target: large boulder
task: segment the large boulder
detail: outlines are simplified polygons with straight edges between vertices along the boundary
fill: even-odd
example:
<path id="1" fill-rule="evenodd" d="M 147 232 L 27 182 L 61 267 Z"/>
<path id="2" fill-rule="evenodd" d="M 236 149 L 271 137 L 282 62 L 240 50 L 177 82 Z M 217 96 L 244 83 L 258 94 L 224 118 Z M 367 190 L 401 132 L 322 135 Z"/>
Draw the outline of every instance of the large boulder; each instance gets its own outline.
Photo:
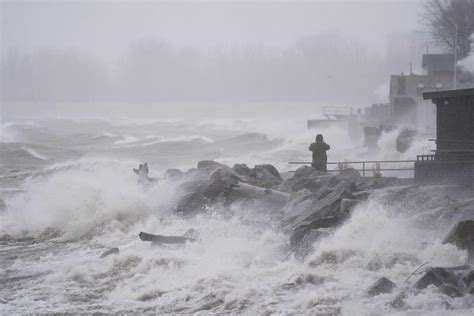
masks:
<path id="1" fill-rule="evenodd" d="M 317 219 L 330 216 L 341 217 L 347 217 L 349 214 L 341 212 L 341 201 L 344 199 L 352 199 L 353 197 L 351 192 L 348 188 L 345 183 L 341 182 L 333 188 L 328 188 L 321 190 L 323 192 L 314 193 L 301 198 L 301 203 L 297 204 L 293 210 L 288 210 L 291 217 L 294 217 L 294 222 L 301 225 Z"/>
<path id="2" fill-rule="evenodd" d="M 184 174 L 185 173 L 178 169 L 168 169 L 165 173 L 164 178 L 167 179 L 178 179 L 184 175 Z"/>
<path id="3" fill-rule="evenodd" d="M 463 277 L 463 281 L 464 281 L 466 287 L 470 287 L 472 284 L 474 287 L 474 270 L 472 270 Z"/>
<path id="4" fill-rule="evenodd" d="M 457 223 L 451 230 L 448 234 L 443 243 L 450 243 L 454 244 L 458 247 L 466 250 L 472 255 L 474 252 L 474 220 L 464 220 Z"/>
<path id="5" fill-rule="evenodd" d="M 397 285 L 385 277 L 381 277 L 383 278 L 378 279 L 375 283 L 371 285 L 367 291 L 368 295 L 373 296 L 374 296 L 387 293 L 392 293 L 394 289 Z"/>
<path id="6" fill-rule="evenodd" d="M 319 238 L 328 234 L 335 228 L 342 224 L 344 220 L 348 218 L 352 207 L 347 206 L 341 209 L 342 201 L 353 201 L 354 182 L 344 177 L 332 176 L 317 192 L 312 192 L 306 189 L 291 195 L 292 198 L 284 208 L 286 215 L 283 222 L 290 228 L 290 244 L 297 255 L 305 256 L 308 252 L 314 242 Z"/>
<path id="7" fill-rule="evenodd" d="M 442 285 L 438 287 L 441 293 L 451 297 L 458 297 L 463 296 L 464 293 L 463 293 L 462 289 L 457 286 L 450 284 L 442 284 Z"/>
<path id="8" fill-rule="evenodd" d="M 306 244 L 311 243 L 317 239 L 322 236 L 327 235 L 327 231 L 323 229 L 331 228 L 335 226 L 340 223 L 340 218 L 335 216 L 329 216 L 316 219 L 310 222 L 296 226 L 290 238 L 290 244 L 293 248 L 301 244 L 305 244 L 302 246 L 310 246 Z M 309 249 L 302 249 L 301 250 L 301 246 L 299 250 L 300 251 Z"/>
<path id="9" fill-rule="evenodd" d="M 191 169 L 186 173 L 195 177 L 200 177 L 204 179 L 209 179 L 214 172 L 219 170 L 222 174 L 226 174 L 227 177 L 232 177 L 236 181 L 240 181 L 241 179 L 239 175 L 231 168 L 223 164 L 214 161 L 206 160 L 202 160 L 204 161 L 199 161 L 197 165 L 197 169 Z"/>
<path id="10" fill-rule="evenodd" d="M 472 271 L 471 271 L 466 275 L 463 278 L 464 283 L 468 293 L 470 294 L 474 294 L 474 270 Z"/>
<path id="11" fill-rule="evenodd" d="M 242 176 L 249 176 L 251 172 L 251 169 L 245 164 L 235 164 L 232 169 L 239 175 Z"/>
<path id="12" fill-rule="evenodd" d="M 241 177 L 241 181 L 252 185 L 264 188 L 275 188 L 279 186 L 283 181 L 283 180 L 279 172 L 273 165 L 268 164 L 256 165 L 252 170 L 244 164 L 236 164 L 232 169 Z"/>
<path id="13" fill-rule="evenodd" d="M 279 189 L 284 192 L 296 192 L 303 189 L 306 189 L 312 192 L 316 192 L 322 188 L 332 177 L 332 175 L 328 173 L 320 171 L 308 166 L 302 166 L 295 171 L 294 176 L 286 180 L 281 184 Z"/>
<path id="14" fill-rule="evenodd" d="M 175 212 L 184 215 L 194 214 L 205 210 L 208 205 L 219 202 L 225 202 L 225 197 L 227 192 L 234 185 L 240 181 L 240 177 L 229 167 L 213 161 L 200 161 L 195 169 L 191 169 L 179 177 L 178 191 L 179 195 L 176 202 L 175 208 Z"/>
<path id="15" fill-rule="evenodd" d="M 204 211 L 212 204 L 219 203 L 226 205 L 239 201 L 244 201 L 261 202 L 261 205 L 275 209 L 281 209 L 286 203 L 288 199 L 288 195 L 280 192 L 255 186 L 242 182 L 242 177 L 229 167 L 213 161 L 200 161 L 195 169 L 191 169 L 181 176 L 178 188 L 180 195 L 176 203 L 175 212 L 185 215 L 193 214 Z"/>
<path id="16" fill-rule="evenodd" d="M 337 175 L 333 175 L 326 172 L 319 171 L 309 166 L 302 166 L 295 171 L 294 176 L 284 181 L 280 186 L 280 190 L 286 192 L 296 192 L 302 189 L 306 189 L 312 192 L 317 192 L 326 186 L 333 187 L 338 183 L 342 181 L 349 183 L 352 191 L 357 190 L 357 183 L 361 181 L 362 178 L 357 170 L 350 168 L 342 170 Z"/>
<path id="17" fill-rule="evenodd" d="M 273 165 L 269 164 L 263 164 L 261 165 L 255 165 L 254 169 L 251 171 L 250 176 L 254 178 L 268 183 L 272 186 L 276 186 L 282 183 L 283 181 L 282 177 L 278 171 Z"/>
<path id="18" fill-rule="evenodd" d="M 416 282 L 415 287 L 419 290 L 423 289 L 431 285 L 436 287 L 443 293 L 449 296 L 458 296 L 462 295 L 464 287 L 462 283 L 457 276 L 453 273 L 442 268 L 436 267 L 428 270 L 423 277 Z"/>
<path id="19" fill-rule="evenodd" d="M 358 171 L 352 168 L 348 168 L 342 170 L 330 180 L 330 185 L 332 185 L 341 181 L 348 181 L 353 187 L 353 191 L 357 190 L 356 189 L 356 184 L 363 179 Z"/>
<path id="20" fill-rule="evenodd" d="M 350 213 L 359 203 L 359 201 L 355 199 L 342 199 L 341 202 L 341 207 L 340 205 L 341 212 Z"/>

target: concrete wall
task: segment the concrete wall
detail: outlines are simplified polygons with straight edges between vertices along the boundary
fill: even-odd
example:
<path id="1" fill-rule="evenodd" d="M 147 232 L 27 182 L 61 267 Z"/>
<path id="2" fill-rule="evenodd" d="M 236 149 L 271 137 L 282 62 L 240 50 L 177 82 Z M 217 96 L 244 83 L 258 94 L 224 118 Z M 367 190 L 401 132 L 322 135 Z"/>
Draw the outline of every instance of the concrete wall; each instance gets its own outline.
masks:
<path id="1" fill-rule="evenodd" d="M 461 163 L 446 161 L 417 161 L 415 164 L 415 184 L 420 185 L 443 184 L 454 184 L 470 186 L 474 186 L 474 163 Z"/>

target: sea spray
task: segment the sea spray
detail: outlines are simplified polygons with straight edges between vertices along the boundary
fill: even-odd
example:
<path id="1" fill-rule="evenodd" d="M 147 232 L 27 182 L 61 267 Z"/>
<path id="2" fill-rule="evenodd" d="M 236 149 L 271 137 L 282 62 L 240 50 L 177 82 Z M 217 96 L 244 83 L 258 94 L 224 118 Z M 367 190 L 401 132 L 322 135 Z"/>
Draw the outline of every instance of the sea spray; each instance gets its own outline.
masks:
<path id="1" fill-rule="evenodd" d="M 8 200 L 9 209 L 4 213 L 0 214 L 2 220 L 0 226 L 6 233 L 16 234 L 26 231 L 37 235 L 46 229 L 51 228 L 63 232 L 65 237 L 74 239 L 83 237 L 92 232 L 97 233 L 107 224 L 116 221 L 135 221 L 148 214 L 157 213 L 164 210 L 168 210 L 173 188 L 164 183 L 147 192 L 137 185 L 136 177 L 131 173 L 133 164 L 101 160 L 103 161 L 81 161 L 52 173 L 30 179 L 26 182 L 22 193 Z"/>

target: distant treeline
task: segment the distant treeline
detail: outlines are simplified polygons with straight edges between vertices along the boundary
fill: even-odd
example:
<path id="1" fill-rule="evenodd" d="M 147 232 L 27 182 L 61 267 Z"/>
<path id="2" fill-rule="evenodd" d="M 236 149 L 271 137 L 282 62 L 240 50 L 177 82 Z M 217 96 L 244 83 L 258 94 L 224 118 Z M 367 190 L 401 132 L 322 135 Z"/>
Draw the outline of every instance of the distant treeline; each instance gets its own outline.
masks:
<path id="1" fill-rule="evenodd" d="M 367 102 L 379 85 L 387 81 L 391 70 L 387 58 L 373 53 L 356 41 L 352 41 L 335 33 L 329 32 L 302 39 L 286 50 L 269 50 L 257 45 L 232 50 L 212 51 L 205 53 L 188 48 L 176 48 L 165 42 L 154 40 L 143 40 L 133 44 L 117 63 L 108 65 L 85 53 L 74 50 L 45 50 L 30 52 L 9 51 L 3 55 L 1 65 L 1 101 L 35 101 L 39 102 L 84 101 L 156 102 L 167 101 L 310 101 Z"/>

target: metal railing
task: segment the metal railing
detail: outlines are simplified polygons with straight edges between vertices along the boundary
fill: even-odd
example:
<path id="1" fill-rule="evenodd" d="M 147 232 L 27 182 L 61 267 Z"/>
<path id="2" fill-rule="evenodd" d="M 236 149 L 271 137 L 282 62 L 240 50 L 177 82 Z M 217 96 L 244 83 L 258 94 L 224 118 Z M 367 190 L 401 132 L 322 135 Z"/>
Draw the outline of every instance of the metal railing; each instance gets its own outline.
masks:
<path id="1" fill-rule="evenodd" d="M 378 163 L 380 167 L 380 165 L 390 163 L 390 164 L 399 163 L 414 163 L 418 160 L 367 160 L 363 161 L 353 161 L 331 162 L 326 163 L 329 165 L 341 165 L 362 164 L 362 169 L 354 169 L 362 173 L 362 176 L 365 177 L 366 171 L 372 171 L 375 169 L 378 171 L 413 171 L 415 167 L 409 168 L 375 168 Z M 311 165 L 311 162 L 298 162 L 292 161 L 288 164 L 299 165 Z M 339 167 L 338 169 L 326 170 L 329 172 L 340 172 L 341 170 Z M 371 169 L 366 168 L 367 164 L 373 164 L 373 168 Z"/>
<path id="2" fill-rule="evenodd" d="M 342 116 L 348 116 L 352 114 L 353 114 L 353 110 L 351 107 L 345 106 L 324 106 L 323 109 L 323 115 L 327 117 L 335 116 L 333 117 Z"/>

